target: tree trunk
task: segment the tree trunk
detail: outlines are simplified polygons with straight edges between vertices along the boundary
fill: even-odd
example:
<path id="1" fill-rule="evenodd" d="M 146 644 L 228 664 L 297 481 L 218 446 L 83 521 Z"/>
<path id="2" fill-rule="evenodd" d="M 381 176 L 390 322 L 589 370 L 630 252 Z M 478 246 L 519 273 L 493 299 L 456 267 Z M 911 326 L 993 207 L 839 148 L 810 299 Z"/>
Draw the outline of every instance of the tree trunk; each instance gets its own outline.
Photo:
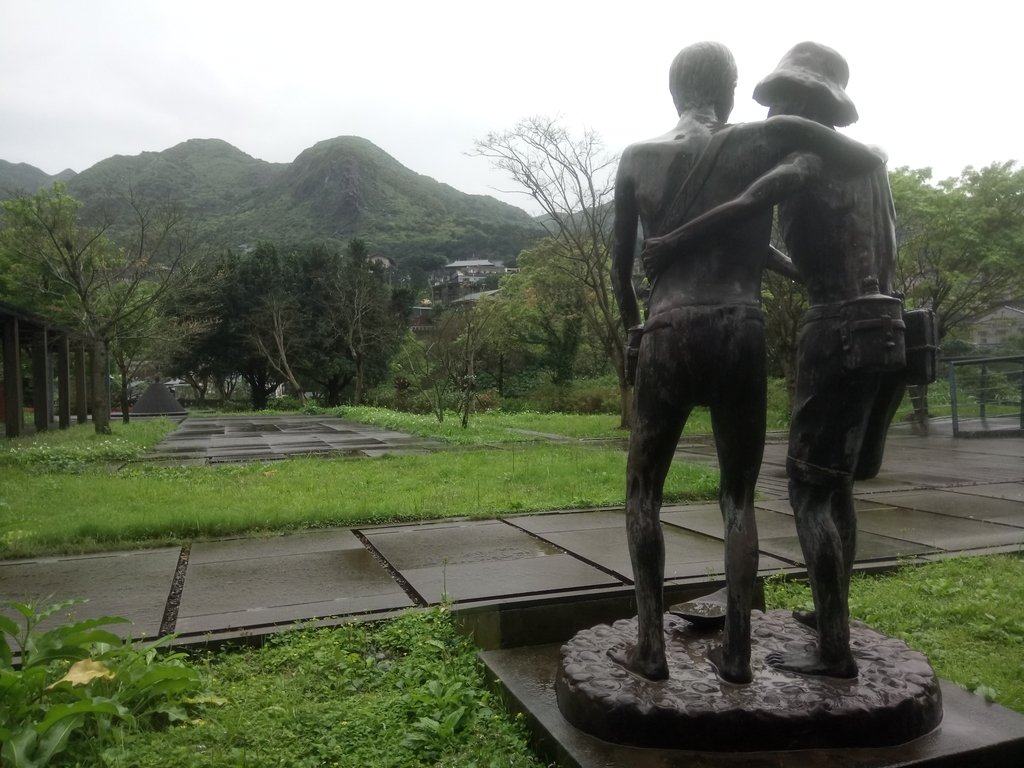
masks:
<path id="1" fill-rule="evenodd" d="M 130 424 L 130 414 L 128 376 L 122 371 L 121 377 L 120 398 L 122 417 L 122 423 L 126 424 Z"/>
<path id="2" fill-rule="evenodd" d="M 365 365 L 362 354 L 354 354 L 355 370 L 355 382 L 353 400 L 353 405 L 360 406 L 362 402 L 364 391 L 364 380 L 365 374 L 364 369 Z"/>
<path id="3" fill-rule="evenodd" d="M 93 341 L 93 348 L 91 358 L 92 368 L 91 372 L 92 384 L 92 413 L 95 432 L 99 434 L 111 434 L 112 432 L 109 421 L 109 403 L 108 399 L 109 387 L 108 364 L 108 347 L 106 342 L 102 339 Z"/>
<path id="4" fill-rule="evenodd" d="M 475 395 L 476 384 L 474 361 L 472 353 L 470 353 L 467 363 L 466 374 L 463 379 L 462 386 L 463 391 L 462 414 L 461 424 L 463 429 L 467 429 Z"/>
<path id="5" fill-rule="evenodd" d="M 209 385 L 209 380 L 206 376 L 201 378 L 191 374 L 186 373 L 184 377 L 197 396 L 195 402 L 196 407 L 204 407 L 206 403 L 207 392 Z"/>

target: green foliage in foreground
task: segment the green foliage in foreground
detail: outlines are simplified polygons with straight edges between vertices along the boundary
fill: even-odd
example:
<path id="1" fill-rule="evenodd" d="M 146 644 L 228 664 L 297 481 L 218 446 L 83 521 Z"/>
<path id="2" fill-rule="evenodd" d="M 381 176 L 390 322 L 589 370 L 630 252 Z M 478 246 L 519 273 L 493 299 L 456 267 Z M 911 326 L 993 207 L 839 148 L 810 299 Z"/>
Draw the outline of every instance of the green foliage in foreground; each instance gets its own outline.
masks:
<path id="1" fill-rule="evenodd" d="M 483 518 L 516 512 L 623 505 L 625 494 L 625 453 L 618 448 L 539 444 L 509 446 L 504 449 L 458 451 L 367 460 L 315 458 L 289 460 L 271 464 L 243 464 L 214 467 L 161 467 L 143 463 L 116 472 L 98 468 L 87 474 L 44 472 L 38 468 L 0 467 L 0 558 L 159 545 L 232 534 L 465 516 Z M 667 503 L 705 500 L 717 496 L 717 472 L 703 467 L 676 464 L 668 476 L 665 495 Z"/>
<path id="2" fill-rule="evenodd" d="M 19 603 L 3 603 L 0 618 L 0 743 L 0 762 L 9 768 L 40 768 L 65 755 L 75 755 L 78 761 L 121 739 L 126 732 L 188 719 L 188 708 L 201 701 L 199 674 L 183 662 L 184 654 L 157 655 L 158 642 L 142 646 L 124 641 L 105 627 L 128 619 L 108 617 L 66 622 L 42 631 L 39 624 L 73 606 L 74 600 L 39 609 Z M 12 666 L 12 647 L 21 649 L 20 666 Z"/>
<path id="3" fill-rule="evenodd" d="M 523 723 L 507 714 L 485 686 L 474 646 L 454 630 L 449 614 L 442 609 L 407 614 L 382 625 L 351 624 L 334 630 L 301 631 L 273 638 L 265 648 L 224 652 L 207 658 L 204 672 L 211 693 L 225 701 L 223 706 L 208 709 L 203 719 L 158 733 L 134 733 L 104 752 L 102 765 L 111 768 L 219 768 L 223 766 L 268 766 L 352 768 L 426 766 L 528 768 L 541 765 L 528 750 Z"/>
<path id="4" fill-rule="evenodd" d="M 851 584 L 850 615 L 882 632 L 902 639 L 928 656 L 937 674 L 1000 704 L 1024 713 L 1024 604 L 1019 597 L 1024 593 L 1024 558 L 1005 556 L 957 558 L 920 566 L 908 566 L 889 576 L 855 576 Z M 766 584 L 766 598 L 770 608 L 809 608 L 813 606 L 807 584 L 770 578 Z"/>

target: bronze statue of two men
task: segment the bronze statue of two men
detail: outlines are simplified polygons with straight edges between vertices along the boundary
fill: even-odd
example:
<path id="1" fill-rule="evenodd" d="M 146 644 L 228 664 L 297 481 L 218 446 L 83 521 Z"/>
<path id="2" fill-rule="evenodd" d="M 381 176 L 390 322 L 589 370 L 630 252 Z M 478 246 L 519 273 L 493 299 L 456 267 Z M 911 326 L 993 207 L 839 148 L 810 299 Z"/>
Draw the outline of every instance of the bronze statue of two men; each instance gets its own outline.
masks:
<path id="1" fill-rule="evenodd" d="M 732 54 L 721 44 L 706 42 L 684 48 L 671 65 L 669 85 L 680 119 L 669 132 L 625 149 L 616 179 L 613 278 L 635 374 L 635 415 L 627 468 L 627 530 L 638 605 L 637 644 L 609 651 L 613 659 L 635 673 L 653 680 L 668 677 L 663 626 L 664 543 L 659 518 L 663 487 L 681 431 L 694 406 L 709 406 L 720 468 L 720 500 L 725 532 L 726 618 L 722 644 L 709 654 L 721 678 L 734 683 L 750 682 L 750 619 L 758 562 L 758 543 L 753 503 L 765 438 L 766 370 L 760 275 L 768 267 L 805 283 L 811 305 L 800 334 L 796 388 L 787 464 L 790 498 L 812 588 L 815 610 L 796 617 L 818 630 L 817 652 L 807 657 L 772 654 L 768 663 L 790 671 L 843 678 L 855 677 L 858 669 L 850 650 L 847 599 L 856 541 L 852 488 L 854 477 L 872 476 L 879 468 L 888 423 L 902 393 L 903 342 L 900 298 L 894 297 L 891 283 L 895 260 L 894 213 L 882 154 L 836 132 L 858 118 L 845 89 L 849 72 L 844 58 L 830 48 L 811 42 L 796 45 L 755 89 L 755 99 L 770 109 L 766 121 L 729 125 L 737 74 Z M 644 321 L 632 281 L 638 223 L 646 238 L 642 258 L 651 287 Z M 789 258 L 770 246 L 773 211 L 776 204 Z"/>

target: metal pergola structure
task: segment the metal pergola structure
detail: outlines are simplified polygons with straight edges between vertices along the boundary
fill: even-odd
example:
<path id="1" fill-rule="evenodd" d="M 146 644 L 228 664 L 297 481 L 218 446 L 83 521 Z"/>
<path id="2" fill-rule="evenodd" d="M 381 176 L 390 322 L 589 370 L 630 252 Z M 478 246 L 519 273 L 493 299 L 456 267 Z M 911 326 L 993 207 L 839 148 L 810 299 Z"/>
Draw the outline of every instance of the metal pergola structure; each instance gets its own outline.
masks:
<path id="1" fill-rule="evenodd" d="M 57 380 L 57 400 L 56 415 L 59 428 L 64 429 L 70 427 L 72 412 L 72 366 L 74 370 L 74 404 L 78 423 L 84 423 L 88 417 L 88 400 L 84 343 L 74 332 L 34 312 L 0 301 L 0 323 L 2 327 L 3 353 L 3 395 L 0 399 L 7 437 L 18 437 L 25 432 L 25 390 L 22 368 L 22 349 L 28 349 L 32 360 L 30 377 L 35 431 L 45 431 L 52 425 L 54 418 L 53 379 Z"/>

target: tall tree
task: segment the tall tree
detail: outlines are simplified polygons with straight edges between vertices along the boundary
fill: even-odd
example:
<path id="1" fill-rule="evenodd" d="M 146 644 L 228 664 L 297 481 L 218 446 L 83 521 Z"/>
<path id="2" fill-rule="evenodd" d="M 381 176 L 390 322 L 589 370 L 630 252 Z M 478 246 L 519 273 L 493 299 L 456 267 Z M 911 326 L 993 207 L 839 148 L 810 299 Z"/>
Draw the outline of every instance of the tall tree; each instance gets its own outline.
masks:
<path id="1" fill-rule="evenodd" d="M 380 267 L 370 260 L 365 242 L 354 238 L 348 245 L 338 271 L 334 276 L 336 299 L 325 307 L 331 330 L 344 348 L 353 370 L 353 402 L 357 405 L 361 403 L 373 375 L 381 376 L 386 373 L 388 362 L 397 350 L 405 331 L 408 314 L 408 297 L 403 291 L 400 303 L 393 301 L 393 295 Z"/>
<path id="2" fill-rule="evenodd" d="M 994 163 L 980 170 L 966 167 L 960 176 L 933 184 L 931 169 L 899 168 L 889 173 L 897 215 L 898 270 L 896 283 L 905 294 L 909 306 L 930 308 L 935 312 L 940 342 L 960 327 L 1001 303 L 1024 296 L 1024 172 L 1012 162 Z M 928 410 L 927 387 L 912 387 L 911 395 L 919 425 L 926 429 Z"/>
<path id="3" fill-rule="evenodd" d="M 611 288 L 610 236 L 615 158 L 606 154 L 599 136 L 590 130 L 576 137 L 554 119 L 546 117 L 533 117 L 522 120 L 511 130 L 491 134 L 476 142 L 474 154 L 489 159 L 495 167 L 506 172 L 519 187 L 518 191 L 530 196 L 544 211 L 541 221 L 552 241 L 550 252 L 552 265 L 578 281 L 585 291 L 584 318 L 610 360 L 618 376 L 620 399 L 621 426 L 628 427 L 631 420 L 630 388 L 624 377 L 625 340 Z"/>
<path id="4" fill-rule="evenodd" d="M 280 255 L 275 246 L 262 242 L 245 261 L 242 268 L 252 288 L 249 305 L 245 313 L 248 343 L 263 357 L 280 380 L 286 382 L 301 404 L 304 400 L 304 386 L 295 372 L 306 354 L 307 329 L 310 316 L 304 300 L 305 296 L 298 282 L 297 256 L 293 254 Z"/>
<path id="5" fill-rule="evenodd" d="M 148 321 L 159 300 L 189 276 L 193 244 L 184 215 L 174 206 L 155 204 L 140 198 L 129 185 L 124 204 L 130 221 L 131 238 L 116 244 L 107 236 L 114 223 L 111 218 L 102 216 L 94 223 L 87 223 L 81 216 L 81 203 L 68 195 L 61 183 L 31 196 L 22 196 L 0 203 L 3 216 L 0 243 L 19 296 L 78 330 L 92 344 L 92 413 L 96 432 L 110 433 L 107 372 L 109 345 L 117 329 L 124 333 Z"/>
<path id="6" fill-rule="evenodd" d="M 1010 161 L 991 165 L 979 170 L 967 167 L 960 176 L 932 184 L 931 169 L 898 168 L 890 174 L 897 215 L 897 237 L 899 260 L 898 282 L 911 305 L 930 308 L 936 313 L 939 337 L 944 338 L 953 330 L 998 304 L 1024 295 L 1024 171 Z"/>
<path id="7" fill-rule="evenodd" d="M 482 349 L 495 330 L 498 304 L 492 297 L 475 302 L 462 302 L 445 308 L 436 314 L 430 331 L 417 336 L 407 335 L 393 367 L 396 378 L 412 386 L 429 401 L 432 412 L 439 422 L 443 422 L 448 409 L 453 406 L 458 413 L 463 428 L 467 427 L 476 403 L 477 393 L 477 361 Z"/>
<path id="8" fill-rule="evenodd" d="M 586 290 L 582 283 L 558 267 L 559 246 L 551 240 L 545 240 L 532 249 L 522 252 L 517 259 L 518 272 L 504 276 L 499 301 L 504 319 L 504 332 L 521 347 L 535 350 L 541 366 L 550 372 L 552 382 L 559 385 L 569 384 L 574 377 L 577 358 L 584 335 Z"/>

